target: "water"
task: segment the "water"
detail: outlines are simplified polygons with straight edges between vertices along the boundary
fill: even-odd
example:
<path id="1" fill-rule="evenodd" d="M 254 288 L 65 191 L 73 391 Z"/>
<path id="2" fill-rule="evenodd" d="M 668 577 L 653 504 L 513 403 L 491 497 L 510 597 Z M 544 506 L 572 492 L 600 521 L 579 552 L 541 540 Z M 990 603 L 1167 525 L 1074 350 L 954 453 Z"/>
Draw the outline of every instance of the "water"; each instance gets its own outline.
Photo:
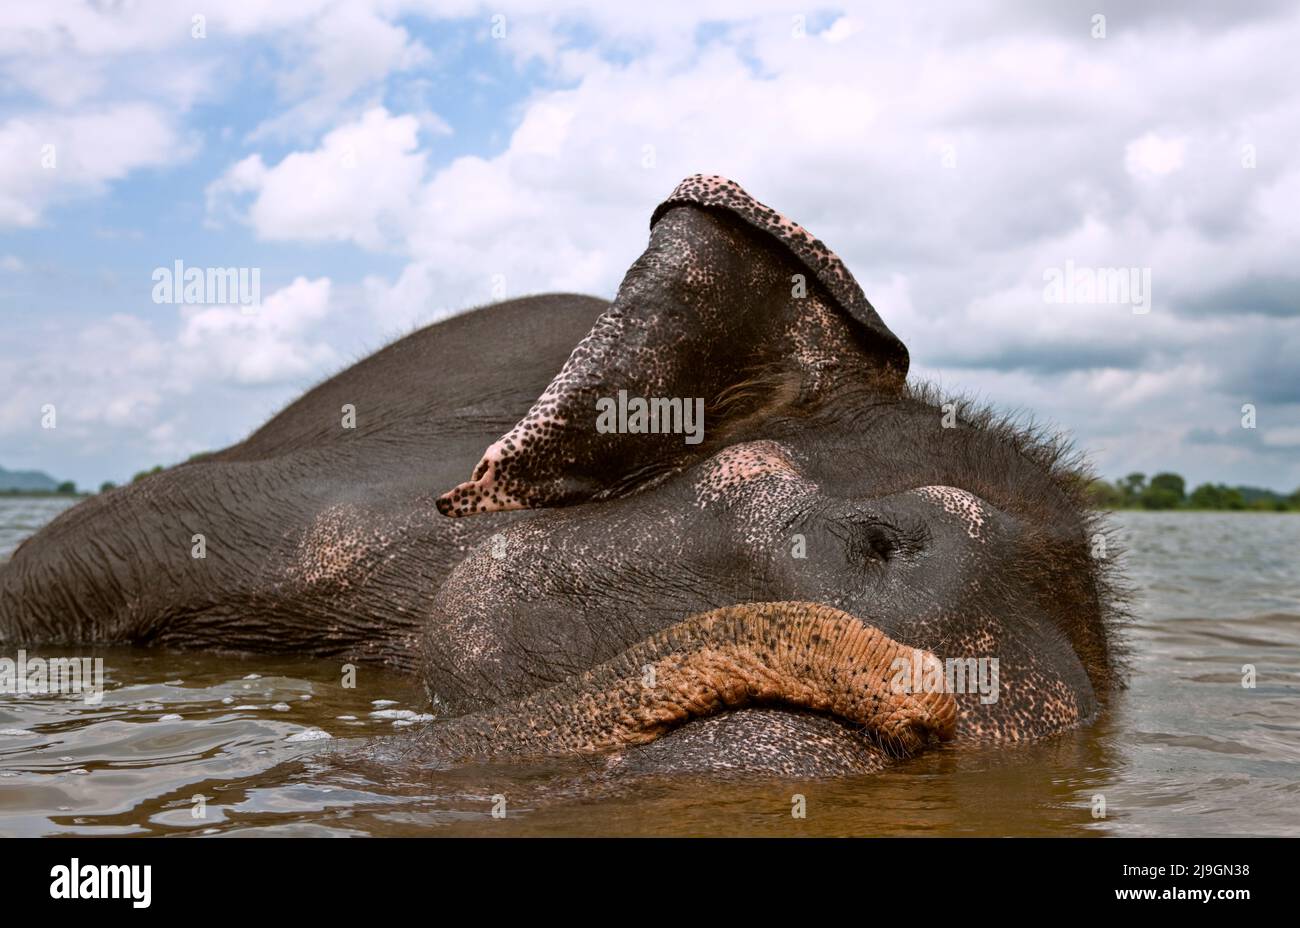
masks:
<path id="1" fill-rule="evenodd" d="M 0 562 L 7 561 L 19 543 L 78 500 L 67 497 L 0 497 Z"/>
<path id="2" fill-rule="evenodd" d="M 880 835 L 884 834 L 1165 835 L 1300 835 L 1300 514 L 1117 513 L 1135 596 L 1130 685 L 1099 724 L 1029 747 L 972 751 L 943 748 L 876 777 L 826 782 L 777 780 L 745 783 L 690 779 L 610 783 L 577 764 L 524 768 L 491 765 L 435 774 L 351 760 L 352 740 L 399 732 L 425 709 L 413 681 L 361 666 L 354 688 L 344 688 L 339 662 L 116 649 L 104 650 L 108 690 L 99 706 L 68 696 L 0 696 L 0 729 L 27 734 L 0 734 L 0 834 L 657 834 Z M 61 500 L 0 500 L 0 558 L 64 505 Z M 1242 688 L 1243 664 L 1256 667 L 1256 687 Z M 791 817 L 795 793 L 805 797 L 806 818 Z M 1105 817 L 1093 815 L 1098 796 L 1105 801 Z"/>

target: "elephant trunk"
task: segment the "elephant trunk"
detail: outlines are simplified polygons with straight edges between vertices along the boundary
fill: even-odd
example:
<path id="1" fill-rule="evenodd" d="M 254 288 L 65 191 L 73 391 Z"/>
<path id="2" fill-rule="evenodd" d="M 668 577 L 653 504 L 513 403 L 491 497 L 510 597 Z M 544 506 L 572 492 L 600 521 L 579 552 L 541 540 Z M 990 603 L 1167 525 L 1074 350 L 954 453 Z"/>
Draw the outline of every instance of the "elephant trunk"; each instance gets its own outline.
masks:
<path id="1" fill-rule="evenodd" d="M 697 615 L 662 631 L 577 678 L 509 704 L 433 725 L 422 743 L 433 757 L 446 762 L 493 756 L 551 756 L 602 751 L 651 741 L 684 722 L 730 709 L 778 705 L 830 714 L 860 724 L 884 746 L 906 753 L 920 748 L 931 735 L 945 741 L 954 734 L 958 706 L 950 693 L 904 693 L 892 685 L 898 660 L 934 659 L 932 655 L 904 646 L 845 612 L 816 603 L 784 602 L 728 606 Z"/>
<path id="2" fill-rule="evenodd" d="M 649 246 L 626 275 L 615 298 L 521 422 L 487 448 L 468 480 L 440 496 L 436 506 L 446 516 L 571 504 L 603 496 L 651 469 L 673 468 L 697 457 L 741 419 L 758 411 L 752 404 L 729 405 L 722 400 L 757 374 L 775 375 L 798 388 L 780 403 L 812 404 L 852 386 L 870 382 L 894 392 L 903 383 L 908 367 L 908 351 L 882 321 L 840 259 L 820 241 L 725 178 L 698 176 L 688 177 L 654 213 Z"/>

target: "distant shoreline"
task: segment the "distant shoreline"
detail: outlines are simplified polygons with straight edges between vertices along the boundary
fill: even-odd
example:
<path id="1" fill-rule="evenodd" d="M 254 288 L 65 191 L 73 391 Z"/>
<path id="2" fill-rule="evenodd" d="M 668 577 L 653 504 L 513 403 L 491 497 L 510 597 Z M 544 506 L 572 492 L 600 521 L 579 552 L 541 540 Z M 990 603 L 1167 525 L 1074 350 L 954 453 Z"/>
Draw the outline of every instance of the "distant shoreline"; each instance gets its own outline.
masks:
<path id="1" fill-rule="evenodd" d="M 0 498 L 46 498 L 79 499 L 86 498 L 97 494 L 85 491 L 79 491 L 71 493 L 54 491 L 28 490 L 5 489 L 0 491 Z"/>
<path id="2" fill-rule="evenodd" d="M 1242 485 L 1231 486 L 1221 483 L 1202 483 L 1190 491 L 1182 475 L 1166 471 L 1155 474 L 1148 480 L 1145 474 L 1137 471 L 1112 482 L 1097 478 L 1085 479 L 1084 490 L 1088 504 L 1097 510 L 1116 511 L 1132 509 L 1154 511 L 1256 511 L 1275 512 L 1300 511 L 1300 489 L 1286 495 L 1262 487 Z"/>

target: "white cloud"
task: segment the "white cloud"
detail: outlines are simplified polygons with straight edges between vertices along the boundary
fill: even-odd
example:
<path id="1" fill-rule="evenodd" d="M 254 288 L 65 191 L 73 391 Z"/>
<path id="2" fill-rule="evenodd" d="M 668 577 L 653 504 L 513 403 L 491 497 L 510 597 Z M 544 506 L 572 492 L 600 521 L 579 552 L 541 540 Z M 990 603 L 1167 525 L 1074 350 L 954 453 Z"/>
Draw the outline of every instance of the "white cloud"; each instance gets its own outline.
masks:
<path id="1" fill-rule="evenodd" d="M 258 237 L 266 240 L 351 241 L 365 249 L 380 250 L 402 239 L 411 218 L 411 206 L 426 170 L 426 156 L 418 151 L 419 120 L 411 116 L 393 116 L 382 108 L 374 108 L 356 121 L 330 131 L 315 150 L 293 153 L 269 168 L 257 154 L 238 162 L 208 188 L 209 212 L 221 213 L 234 197 L 253 196 L 245 216 Z"/>
<path id="2" fill-rule="evenodd" d="M 1261 439 L 1264 444 L 1272 447 L 1285 448 L 1300 448 L 1300 425 L 1295 426 L 1287 426 L 1270 429 L 1263 432 Z"/>
<path id="3" fill-rule="evenodd" d="M 1183 167 L 1186 141 L 1180 138 L 1165 138 L 1154 133 L 1148 133 L 1129 143 L 1125 149 L 1125 166 L 1127 171 L 1134 176 L 1162 176 L 1173 173 Z"/>
<path id="4" fill-rule="evenodd" d="M 0 395 L 0 436 L 16 437 L 28 449 L 35 440 L 60 446 L 66 456 L 85 455 L 112 445 L 133 443 L 158 460 L 171 460 L 205 449 L 205 438 L 211 421 L 243 420 L 247 398 L 223 408 L 216 398 L 230 388 L 279 388 L 266 395 L 276 398 L 255 407 L 266 414 L 325 368 L 339 364 L 340 355 L 330 344 L 331 280 L 299 278 L 264 298 L 254 315 L 245 314 L 239 306 L 182 307 L 176 312 L 180 324 L 175 336 L 165 334 L 171 320 L 117 312 L 87 326 L 70 339 L 56 331 L 27 338 L 20 353 L 0 357 L 0 380 L 14 386 Z M 56 408 L 57 426 L 52 430 L 41 429 L 42 408 L 49 403 Z"/>
<path id="5" fill-rule="evenodd" d="M 69 115 L 14 116 L 0 123 L 0 226 L 36 226 L 50 204 L 102 191 L 107 183 L 120 179 L 133 170 L 170 164 L 183 159 L 192 153 L 167 115 L 155 107 L 143 104 L 120 104 L 105 109 Z"/>
<path id="6" fill-rule="evenodd" d="M 182 309 L 183 324 L 176 343 L 186 357 L 186 369 L 196 378 L 208 377 L 243 384 L 261 384 L 290 382 L 308 377 L 325 367 L 336 363 L 338 355 L 326 342 L 309 338 L 309 334 L 330 312 L 331 282 L 327 277 L 309 281 L 301 277 L 272 294 L 250 312 L 237 305 L 208 306 Z"/>
<path id="7" fill-rule="evenodd" d="M 381 330 L 390 335 L 403 334 L 417 325 L 446 317 L 465 307 L 487 301 L 490 290 L 485 286 L 481 295 L 464 292 L 462 301 L 446 301 L 448 294 L 440 293 L 438 286 L 439 269 L 434 263 L 414 262 L 407 265 L 392 284 L 378 276 L 368 276 L 363 282 L 366 301 Z"/>
<path id="8" fill-rule="evenodd" d="M 300 137 L 338 120 L 347 102 L 356 94 L 392 75 L 430 62 L 430 52 L 420 43 L 412 40 L 404 28 L 389 22 L 363 4 L 349 3 L 332 6 L 323 15 L 308 20 L 304 34 L 295 37 L 286 56 L 293 63 L 276 77 L 282 100 L 297 101 L 284 112 L 258 126 L 249 136 L 252 141 L 283 137 Z"/>
<path id="9" fill-rule="evenodd" d="M 842 16 L 834 21 L 830 27 L 820 34 L 821 39 L 830 43 L 837 43 L 847 40 L 862 31 L 864 27 L 860 21 L 850 16 Z"/>

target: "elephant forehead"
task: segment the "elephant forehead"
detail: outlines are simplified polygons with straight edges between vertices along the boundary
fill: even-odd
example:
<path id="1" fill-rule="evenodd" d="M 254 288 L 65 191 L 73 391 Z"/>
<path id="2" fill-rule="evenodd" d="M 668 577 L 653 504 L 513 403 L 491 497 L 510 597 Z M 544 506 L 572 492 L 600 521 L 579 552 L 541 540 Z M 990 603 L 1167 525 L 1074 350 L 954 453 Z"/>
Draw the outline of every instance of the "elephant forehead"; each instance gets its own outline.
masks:
<path id="1" fill-rule="evenodd" d="M 968 491 L 950 486 L 936 485 L 920 487 L 912 492 L 943 510 L 945 514 L 958 518 L 964 526 L 967 534 L 971 539 L 983 541 L 983 529 L 991 514 L 991 509 L 983 499 Z"/>
<path id="2" fill-rule="evenodd" d="M 712 503 L 725 502 L 740 489 L 750 490 L 750 485 L 762 478 L 774 478 L 779 483 L 796 483 L 804 480 L 788 451 L 781 443 L 769 440 L 760 440 L 733 445 L 716 454 L 698 467 L 699 473 L 694 482 L 697 506 L 704 509 Z"/>

